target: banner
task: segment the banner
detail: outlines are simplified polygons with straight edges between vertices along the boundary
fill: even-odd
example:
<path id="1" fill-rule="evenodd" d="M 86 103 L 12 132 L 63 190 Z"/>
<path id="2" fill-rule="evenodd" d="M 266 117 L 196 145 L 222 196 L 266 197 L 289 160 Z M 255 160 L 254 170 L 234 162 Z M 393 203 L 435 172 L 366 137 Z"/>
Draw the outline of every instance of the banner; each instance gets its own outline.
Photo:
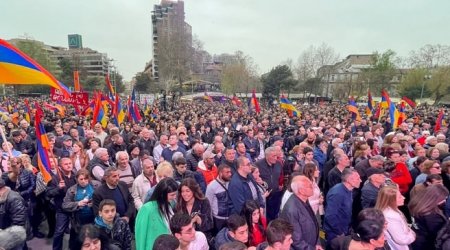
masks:
<path id="1" fill-rule="evenodd" d="M 52 101 L 60 102 L 68 104 L 84 106 L 87 106 L 89 103 L 88 99 L 89 99 L 88 93 L 80 92 L 73 92 L 68 96 L 64 96 L 64 95 L 59 89 L 51 88 L 51 91 L 50 96 Z"/>

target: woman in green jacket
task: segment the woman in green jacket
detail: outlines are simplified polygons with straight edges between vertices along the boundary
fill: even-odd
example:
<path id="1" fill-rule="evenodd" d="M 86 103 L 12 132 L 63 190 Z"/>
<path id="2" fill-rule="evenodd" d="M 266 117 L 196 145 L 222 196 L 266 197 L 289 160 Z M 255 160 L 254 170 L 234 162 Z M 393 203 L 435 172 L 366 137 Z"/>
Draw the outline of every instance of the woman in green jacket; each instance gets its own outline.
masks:
<path id="1" fill-rule="evenodd" d="M 169 223 L 171 218 L 174 213 L 172 203 L 176 200 L 178 185 L 174 179 L 169 177 L 162 180 L 157 184 L 153 193 L 149 201 L 140 208 L 136 220 L 135 228 L 136 250 L 145 250 L 152 249 L 154 242 L 159 235 L 171 233 Z"/>

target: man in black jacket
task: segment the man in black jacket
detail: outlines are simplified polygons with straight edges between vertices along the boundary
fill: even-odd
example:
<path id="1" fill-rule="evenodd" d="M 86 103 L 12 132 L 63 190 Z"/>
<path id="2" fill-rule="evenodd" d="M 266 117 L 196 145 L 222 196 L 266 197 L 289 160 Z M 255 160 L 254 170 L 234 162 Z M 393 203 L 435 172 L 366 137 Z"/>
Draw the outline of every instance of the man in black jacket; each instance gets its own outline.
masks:
<path id="1" fill-rule="evenodd" d="M 276 147 L 270 147 L 265 150 L 265 158 L 260 160 L 255 163 L 256 167 L 259 169 L 260 175 L 264 182 L 266 182 L 270 193 L 266 200 L 267 214 L 267 219 L 270 223 L 270 221 L 276 219 L 278 215 L 281 202 L 282 194 L 283 196 L 282 187 L 279 181 L 282 174 L 282 169 L 281 165 L 278 160 L 278 157 L 280 149 Z"/>
<path id="2" fill-rule="evenodd" d="M 116 210 L 118 215 L 122 218 L 128 222 L 133 218 L 135 211 L 134 204 L 134 200 L 128 189 L 127 185 L 123 182 L 119 180 L 120 178 L 118 169 L 114 167 L 110 167 L 105 170 L 104 177 L 105 182 L 99 187 L 94 191 L 93 198 L 93 206 L 94 214 L 98 214 L 99 205 L 102 200 L 106 199 L 110 199 L 116 201 Z"/>
<path id="3" fill-rule="evenodd" d="M 13 191 L 8 187 L 6 187 L 4 180 L 0 177 L 0 228 L 2 233 L 15 231 L 17 233 L 6 235 L 10 238 L 4 237 L 2 234 L 0 247 L 7 247 L 7 242 L 9 247 L 15 247 L 6 249 L 22 249 L 22 246 L 24 246 L 26 237 L 25 227 L 28 213 L 23 199 L 17 192 Z"/>
<path id="4" fill-rule="evenodd" d="M 72 186 L 76 184 L 76 180 L 72 162 L 70 158 L 62 158 L 60 161 L 60 169 L 58 174 L 52 174 L 52 179 L 49 183 L 47 189 L 47 194 L 50 199 L 52 199 L 56 210 L 56 224 L 53 241 L 53 250 L 59 250 L 63 249 L 63 242 L 64 234 L 70 223 L 71 214 L 66 212 L 62 208 L 62 203 L 68 189 Z M 71 237 L 76 237 L 76 235 L 71 235 Z"/>

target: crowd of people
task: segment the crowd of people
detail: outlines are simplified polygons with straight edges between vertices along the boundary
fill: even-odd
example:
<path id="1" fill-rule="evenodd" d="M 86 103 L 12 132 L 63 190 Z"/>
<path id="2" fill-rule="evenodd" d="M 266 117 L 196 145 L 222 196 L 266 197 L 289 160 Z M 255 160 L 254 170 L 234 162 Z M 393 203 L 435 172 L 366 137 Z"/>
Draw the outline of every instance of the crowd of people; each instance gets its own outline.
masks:
<path id="1" fill-rule="evenodd" d="M 47 109 L 43 120 L 49 144 L 48 150 L 51 180 L 47 181 L 38 162 L 35 127 L 20 114 L 17 122 L 4 120 L 0 170 L 0 249 L 27 249 L 26 240 L 48 237 L 52 239 L 53 249 L 122 249 L 126 250 L 171 249 L 256 249 L 277 250 L 300 249 L 370 249 L 450 249 L 450 198 L 450 155 L 449 151 L 450 131 L 446 125 L 434 130 L 438 108 L 423 106 L 407 111 L 408 118 L 394 130 L 387 115 L 379 118 L 369 117 L 354 121 L 344 105 L 324 103 L 298 107 L 302 117 L 291 117 L 278 107 L 263 107 L 260 113 L 230 104 L 212 102 L 185 102 L 171 110 L 143 116 L 142 122 L 123 123 L 118 127 L 111 123 L 104 127 L 99 123 L 91 128 L 88 117 L 78 116 L 70 110 L 63 116 Z M 69 234 L 69 244 L 64 244 L 65 234 Z"/>

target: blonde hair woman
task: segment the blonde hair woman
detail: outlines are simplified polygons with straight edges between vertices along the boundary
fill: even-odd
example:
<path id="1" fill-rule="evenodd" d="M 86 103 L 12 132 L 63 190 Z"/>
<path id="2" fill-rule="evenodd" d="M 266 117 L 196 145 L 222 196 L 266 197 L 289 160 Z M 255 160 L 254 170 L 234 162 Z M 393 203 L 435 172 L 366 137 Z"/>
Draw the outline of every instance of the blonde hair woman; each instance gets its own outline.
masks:
<path id="1" fill-rule="evenodd" d="M 405 198 L 400 192 L 397 187 L 393 186 L 386 186 L 379 191 L 375 208 L 383 212 L 383 214 L 387 223 L 387 226 L 385 230 L 385 237 L 388 243 L 392 250 L 408 250 L 411 243 L 415 241 L 416 235 L 414 231 L 409 227 L 405 217 L 403 213 L 398 209 L 399 206 L 403 206 Z"/>
<path id="2" fill-rule="evenodd" d="M 32 165 L 30 156 L 27 154 L 22 154 L 18 157 L 20 157 L 22 161 L 22 166 L 23 164 L 24 168 L 30 171 L 35 175 L 39 172 L 37 168 Z"/>

